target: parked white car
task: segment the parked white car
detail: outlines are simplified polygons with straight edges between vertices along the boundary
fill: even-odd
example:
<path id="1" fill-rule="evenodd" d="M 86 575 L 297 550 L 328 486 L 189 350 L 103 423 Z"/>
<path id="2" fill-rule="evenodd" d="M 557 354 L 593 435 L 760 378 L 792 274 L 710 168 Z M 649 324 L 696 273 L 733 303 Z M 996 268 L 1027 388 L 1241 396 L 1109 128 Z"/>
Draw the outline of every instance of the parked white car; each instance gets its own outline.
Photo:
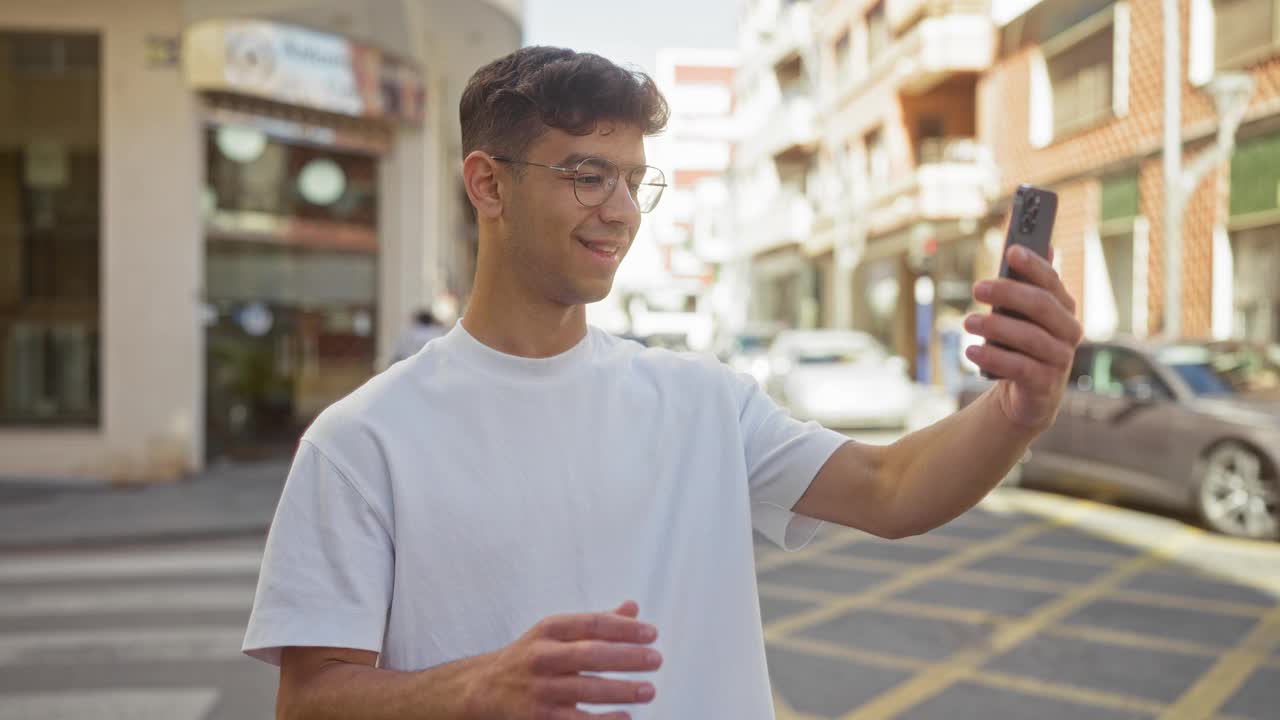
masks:
<path id="1" fill-rule="evenodd" d="M 906 427 L 915 394 L 905 359 L 891 355 L 875 338 L 863 332 L 835 330 L 810 330 L 806 331 L 783 331 L 775 340 L 770 351 L 770 393 L 799 419 L 814 420 L 834 429 L 900 428 Z"/>

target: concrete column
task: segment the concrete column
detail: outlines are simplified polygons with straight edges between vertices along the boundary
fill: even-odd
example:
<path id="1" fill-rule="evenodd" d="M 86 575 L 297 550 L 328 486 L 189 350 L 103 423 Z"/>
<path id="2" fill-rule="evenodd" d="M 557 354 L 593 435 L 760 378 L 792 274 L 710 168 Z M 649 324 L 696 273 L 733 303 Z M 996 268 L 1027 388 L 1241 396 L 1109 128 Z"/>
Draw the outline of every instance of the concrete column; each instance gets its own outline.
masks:
<path id="1" fill-rule="evenodd" d="M 378 367 L 385 367 L 389 362 L 397 340 L 407 327 L 412 313 L 420 307 L 427 306 L 434 291 L 434 276 L 437 236 L 433 233 L 436 195 L 431 190 L 437 180 L 433 168 L 437 153 L 432 131 L 428 128 L 402 128 L 397 132 L 391 152 L 382 159 L 379 169 L 379 275 Z"/>
<path id="2" fill-rule="evenodd" d="M 89 477 L 135 481 L 171 479 L 200 466 L 202 460 L 204 364 L 202 333 L 198 312 L 203 273 L 200 190 L 203 185 L 202 153 L 195 96 L 187 87 L 177 64 L 154 64 L 146 51 L 152 38 L 178 39 L 184 23 L 179 0 L 122 0 L 108 4 L 93 0 L 69 0 L 57 3 L 7 4 L 0 25 L 52 32 L 97 32 L 101 37 L 102 154 L 100 255 L 101 259 L 101 423 L 97 429 L 49 431 L 26 429 L 0 431 L 0 474 Z"/>

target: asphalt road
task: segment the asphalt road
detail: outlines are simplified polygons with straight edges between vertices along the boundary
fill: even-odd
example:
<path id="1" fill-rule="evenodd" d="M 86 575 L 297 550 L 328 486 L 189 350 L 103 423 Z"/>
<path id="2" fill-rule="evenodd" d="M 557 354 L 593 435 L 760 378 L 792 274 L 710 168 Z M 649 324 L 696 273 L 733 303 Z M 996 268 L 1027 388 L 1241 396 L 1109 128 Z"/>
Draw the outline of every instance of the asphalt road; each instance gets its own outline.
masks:
<path id="1" fill-rule="evenodd" d="M 1223 540 L 1173 520 L 1022 490 L 1000 491 L 973 512 L 926 536 L 891 543 L 828 526 L 808 548 L 788 555 L 761 541 L 757 545 L 761 603 L 779 719 L 886 718 L 1211 718 L 1229 720 L 1274 718 L 1280 703 L 1280 545 Z M 98 550 L 27 551 L 0 555 L 0 720 L 123 718 L 146 720 L 241 720 L 272 717 L 275 672 L 238 654 L 262 550 L 257 539 Z"/>

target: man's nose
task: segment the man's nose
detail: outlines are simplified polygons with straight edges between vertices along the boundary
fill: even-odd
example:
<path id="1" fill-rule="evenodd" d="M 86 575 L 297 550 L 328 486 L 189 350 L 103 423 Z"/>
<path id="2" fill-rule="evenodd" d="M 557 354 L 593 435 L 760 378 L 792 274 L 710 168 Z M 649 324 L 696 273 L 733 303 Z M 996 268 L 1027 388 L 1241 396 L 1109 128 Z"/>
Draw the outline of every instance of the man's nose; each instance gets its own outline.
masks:
<path id="1" fill-rule="evenodd" d="M 604 221 L 624 223 L 630 226 L 639 225 L 641 213 L 636 201 L 626 184 L 619 181 L 608 199 L 601 207 L 601 216 Z"/>

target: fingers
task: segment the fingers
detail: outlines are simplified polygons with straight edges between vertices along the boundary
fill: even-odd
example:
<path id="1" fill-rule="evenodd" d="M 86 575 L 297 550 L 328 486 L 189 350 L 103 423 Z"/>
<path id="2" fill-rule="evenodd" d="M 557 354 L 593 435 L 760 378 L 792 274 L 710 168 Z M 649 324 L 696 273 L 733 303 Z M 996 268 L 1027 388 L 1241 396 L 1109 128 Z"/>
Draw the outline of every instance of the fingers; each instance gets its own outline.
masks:
<path id="1" fill-rule="evenodd" d="M 655 687 L 649 682 L 635 682 L 580 675 L 554 678 L 545 681 L 537 691 L 538 699 L 551 704 L 643 704 L 651 702 L 655 696 Z"/>
<path id="2" fill-rule="evenodd" d="M 542 637 L 563 642 L 572 642 L 582 640 L 601 640 L 613 642 L 648 643 L 653 642 L 657 636 L 657 629 L 653 626 L 635 619 L 639 608 L 632 602 L 628 602 L 619 607 L 616 611 L 609 613 L 588 613 L 556 616 L 543 621 L 540 628 Z"/>
<path id="3" fill-rule="evenodd" d="M 969 346 L 965 352 L 966 356 L 983 370 L 995 376 L 1013 381 L 1035 390 L 1051 391 L 1060 384 L 1063 373 L 1046 364 L 1038 362 L 1020 352 L 1002 349 L 989 344 Z"/>
<path id="4" fill-rule="evenodd" d="M 1049 292 L 1069 313 L 1074 314 L 1076 308 L 1075 301 L 1066 290 L 1059 275 L 1052 265 L 1053 249 L 1050 247 L 1048 260 L 1021 246 L 1015 246 L 1009 249 L 1007 259 L 1011 268 L 1020 274 L 1027 283 L 1040 287 Z"/>
<path id="5" fill-rule="evenodd" d="M 547 643 L 540 647 L 532 659 L 534 673 L 556 675 L 585 672 L 654 672 L 662 666 L 662 656 L 657 650 L 637 645 L 589 640 L 568 643 L 558 642 Z"/>
<path id="6" fill-rule="evenodd" d="M 1053 336 L 1036 324 L 997 314 L 971 315 L 964 320 L 964 328 L 972 333 L 1022 353 L 1059 371 L 1065 371 L 1069 369 L 1074 358 L 1074 345 Z"/>
<path id="7" fill-rule="evenodd" d="M 996 279 L 978 283 L 974 290 L 974 297 L 981 302 L 1018 312 L 1056 338 L 1074 346 L 1078 344 L 1082 335 L 1082 329 L 1074 314 L 1054 295 L 1042 287 L 1024 282 L 1006 279 Z"/>

